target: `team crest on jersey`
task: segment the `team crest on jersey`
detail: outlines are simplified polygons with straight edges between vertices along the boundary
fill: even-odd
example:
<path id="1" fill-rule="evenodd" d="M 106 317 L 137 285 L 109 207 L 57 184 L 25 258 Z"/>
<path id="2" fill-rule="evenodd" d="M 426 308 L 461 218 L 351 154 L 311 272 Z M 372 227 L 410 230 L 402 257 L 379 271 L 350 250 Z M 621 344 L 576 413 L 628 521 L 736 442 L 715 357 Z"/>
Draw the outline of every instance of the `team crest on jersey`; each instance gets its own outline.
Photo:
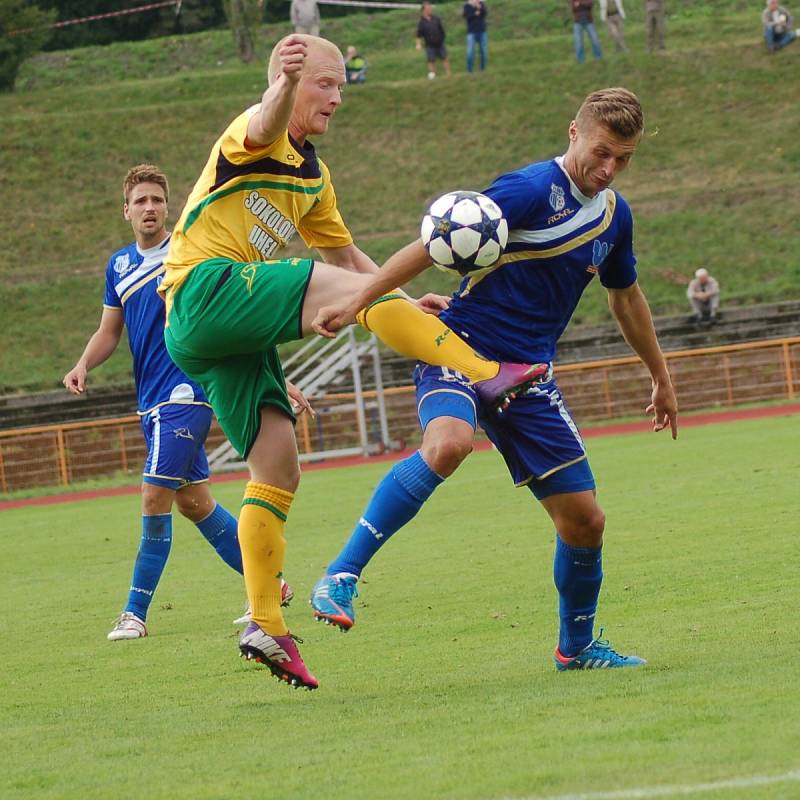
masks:
<path id="1" fill-rule="evenodd" d="M 606 259 L 613 248 L 613 243 L 603 242 L 596 239 L 593 243 L 592 266 L 599 267 L 604 261 Z"/>
<path id="2" fill-rule="evenodd" d="M 113 267 L 114 272 L 121 277 L 128 273 L 135 265 L 130 264 L 130 257 L 127 252 L 116 257 Z"/>
<path id="3" fill-rule="evenodd" d="M 565 205 L 565 193 L 563 188 L 553 183 L 551 185 L 551 189 L 549 199 L 551 206 L 555 212 L 561 211 Z"/>

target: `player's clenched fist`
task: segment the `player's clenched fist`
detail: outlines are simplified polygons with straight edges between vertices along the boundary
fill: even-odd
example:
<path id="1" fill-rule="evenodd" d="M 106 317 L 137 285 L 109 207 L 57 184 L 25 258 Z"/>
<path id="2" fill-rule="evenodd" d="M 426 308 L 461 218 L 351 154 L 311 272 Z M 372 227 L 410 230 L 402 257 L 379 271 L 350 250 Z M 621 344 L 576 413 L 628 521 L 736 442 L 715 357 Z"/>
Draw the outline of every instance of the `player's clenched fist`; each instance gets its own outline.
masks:
<path id="1" fill-rule="evenodd" d="M 73 394 L 77 395 L 82 394 L 85 389 L 87 370 L 80 365 L 76 365 L 72 370 L 65 375 L 62 382 L 67 389 Z"/>
<path id="2" fill-rule="evenodd" d="M 295 82 L 299 81 L 307 56 L 307 45 L 301 38 L 294 36 L 290 36 L 285 39 L 279 51 L 280 65 L 281 73 L 285 75 L 290 81 Z"/>

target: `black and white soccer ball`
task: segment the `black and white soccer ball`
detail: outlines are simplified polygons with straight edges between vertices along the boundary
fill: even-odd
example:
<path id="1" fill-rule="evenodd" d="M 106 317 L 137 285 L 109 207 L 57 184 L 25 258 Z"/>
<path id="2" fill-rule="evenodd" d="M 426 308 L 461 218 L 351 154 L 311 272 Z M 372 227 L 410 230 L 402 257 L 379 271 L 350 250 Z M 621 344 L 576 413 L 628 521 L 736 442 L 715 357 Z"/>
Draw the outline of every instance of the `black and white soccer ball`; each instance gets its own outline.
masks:
<path id="1" fill-rule="evenodd" d="M 421 239 L 434 264 L 446 271 L 453 270 L 463 275 L 493 266 L 501 256 L 507 243 L 508 227 L 500 209 L 495 202 L 486 196 L 477 192 L 463 190 L 450 192 L 440 197 L 431 204 L 421 223 Z"/>

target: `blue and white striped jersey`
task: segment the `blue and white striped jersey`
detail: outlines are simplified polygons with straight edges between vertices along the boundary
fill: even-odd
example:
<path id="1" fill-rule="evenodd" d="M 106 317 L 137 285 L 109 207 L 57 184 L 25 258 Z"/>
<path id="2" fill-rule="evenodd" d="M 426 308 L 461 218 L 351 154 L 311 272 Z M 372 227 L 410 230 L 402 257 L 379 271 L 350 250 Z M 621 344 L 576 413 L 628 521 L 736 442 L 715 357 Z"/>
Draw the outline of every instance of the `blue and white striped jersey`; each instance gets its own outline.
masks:
<path id="1" fill-rule="evenodd" d="M 630 208 L 622 196 L 607 188 L 591 199 L 583 195 L 563 168 L 563 156 L 499 176 L 484 193 L 498 203 L 509 225 L 509 239 L 504 255 L 488 272 L 465 277 L 441 319 L 482 354 L 496 360 L 526 363 L 550 361 L 555 357 L 556 344 L 573 313 L 583 291 L 597 273 L 604 287 L 622 289 L 631 286 L 637 278 L 632 238 L 633 223 Z"/>
<path id="2" fill-rule="evenodd" d="M 170 240 L 169 235 L 160 245 L 141 251 L 135 242 L 114 253 L 109 260 L 106 271 L 105 307 L 122 309 L 133 359 L 133 366 L 139 414 L 144 413 L 163 403 L 202 404 L 208 405 L 208 400 L 200 387 L 186 376 L 171 360 L 164 342 L 165 304 L 156 291 L 164 272 L 163 262 L 166 257 Z"/>

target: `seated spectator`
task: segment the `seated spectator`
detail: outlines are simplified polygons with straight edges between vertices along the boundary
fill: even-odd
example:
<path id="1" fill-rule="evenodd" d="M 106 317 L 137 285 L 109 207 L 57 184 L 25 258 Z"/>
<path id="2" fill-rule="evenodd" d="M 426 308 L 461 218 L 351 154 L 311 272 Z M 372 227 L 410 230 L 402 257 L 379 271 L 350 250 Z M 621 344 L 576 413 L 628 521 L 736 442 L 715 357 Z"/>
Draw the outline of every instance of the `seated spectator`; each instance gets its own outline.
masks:
<path id="1" fill-rule="evenodd" d="M 348 84 L 355 83 L 362 83 L 366 81 L 367 62 L 365 58 L 360 55 L 356 47 L 351 45 L 347 49 L 345 61 L 346 79 Z"/>
<path id="2" fill-rule="evenodd" d="M 792 16 L 784 6 L 778 4 L 778 0 L 767 0 L 767 4 L 762 14 L 762 20 L 767 47 L 772 52 L 779 50 L 791 43 L 800 35 L 800 30 L 794 30 Z"/>
<path id="3" fill-rule="evenodd" d="M 693 321 L 699 324 L 713 324 L 717 321 L 720 298 L 720 292 L 718 283 L 705 268 L 701 268 L 696 270 L 694 279 L 690 281 L 687 292 L 688 298 L 693 311 Z"/>

